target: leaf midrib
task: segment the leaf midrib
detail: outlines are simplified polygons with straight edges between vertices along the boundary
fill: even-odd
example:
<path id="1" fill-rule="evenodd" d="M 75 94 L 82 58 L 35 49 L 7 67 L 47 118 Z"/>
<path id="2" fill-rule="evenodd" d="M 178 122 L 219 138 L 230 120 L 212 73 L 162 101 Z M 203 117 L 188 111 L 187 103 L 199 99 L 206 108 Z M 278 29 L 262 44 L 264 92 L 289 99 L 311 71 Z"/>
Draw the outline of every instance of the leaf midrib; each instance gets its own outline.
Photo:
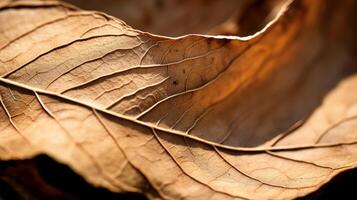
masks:
<path id="1" fill-rule="evenodd" d="M 354 140 L 346 142 L 327 143 L 319 144 L 295 145 L 285 146 L 263 147 L 238 147 L 216 143 L 216 142 L 209 141 L 193 135 L 186 134 L 180 131 L 175 130 L 161 127 L 142 121 L 136 119 L 132 117 L 124 115 L 108 110 L 102 108 L 98 106 L 90 104 L 86 102 L 64 95 L 34 87 L 29 86 L 21 83 L 0 77 L 0 82 L 17 87 L 50 96 L 53 96 L 62 99 L 84 106 L 118 118 L 132 122 L 136 124 L 144 126 L 148 128 L 157 130 L 168 134 L 172 134 L 191 139 L 203 143 L 224 149 L 237 151 L 248 152 L 255 152 L 278 151 L 289 151 L 306 149 L 317 148 L 325 148 L 346 145 L 357 144 L 357 140 Z"/>

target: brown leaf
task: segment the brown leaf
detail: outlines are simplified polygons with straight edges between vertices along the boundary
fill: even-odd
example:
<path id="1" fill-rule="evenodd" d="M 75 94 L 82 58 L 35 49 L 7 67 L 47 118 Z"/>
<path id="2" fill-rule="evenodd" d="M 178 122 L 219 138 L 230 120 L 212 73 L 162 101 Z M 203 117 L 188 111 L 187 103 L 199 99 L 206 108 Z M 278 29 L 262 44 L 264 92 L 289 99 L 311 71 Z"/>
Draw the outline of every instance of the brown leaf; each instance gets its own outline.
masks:
<path id="1" fill-rule="evenodd" d="M 45 154 L 69 166 L 93 185 L 107 188 L 115 192 L 135 192 L 144 194 L 150 199 L 291 199 L 315 191 L 338 173 L 357 166 L 357 92 L 357 77 L 352 75 L 355 71 L 355 45 L 353 19 L 357 7 L 355 1 L 287 1 L 268 24 L 253 35 L 245 37 L 228 36 L 190 35 L 174 38 L 154 35 L 131 28 L 122 21 L 102 13 L 82 10 L 57 1 L 0 1 L 0 131 L 0 160 L 19 160 Z"/>

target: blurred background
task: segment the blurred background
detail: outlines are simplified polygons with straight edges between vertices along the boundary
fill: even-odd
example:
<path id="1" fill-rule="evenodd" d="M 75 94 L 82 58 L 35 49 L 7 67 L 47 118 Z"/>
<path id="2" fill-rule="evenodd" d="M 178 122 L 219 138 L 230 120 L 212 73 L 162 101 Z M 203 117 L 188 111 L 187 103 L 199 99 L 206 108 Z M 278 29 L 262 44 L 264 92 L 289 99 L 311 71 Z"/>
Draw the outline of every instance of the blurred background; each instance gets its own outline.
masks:
<path id="1" fill-rule="evenodd" d="M 101 11 L 114 16 L 124 21 L 133 28 L 156 34 L 168 36 L 179 36 L 192 33 L 201 34 L 212 34 L 235 35 L 244 36 L 252 34 L 263 27 L 269 21 L 274 17 L 286 0 L 270 0 L 268 1 L 256 0 L 168 0 L 83 0 L 64 0 L 83 9 Z"/>

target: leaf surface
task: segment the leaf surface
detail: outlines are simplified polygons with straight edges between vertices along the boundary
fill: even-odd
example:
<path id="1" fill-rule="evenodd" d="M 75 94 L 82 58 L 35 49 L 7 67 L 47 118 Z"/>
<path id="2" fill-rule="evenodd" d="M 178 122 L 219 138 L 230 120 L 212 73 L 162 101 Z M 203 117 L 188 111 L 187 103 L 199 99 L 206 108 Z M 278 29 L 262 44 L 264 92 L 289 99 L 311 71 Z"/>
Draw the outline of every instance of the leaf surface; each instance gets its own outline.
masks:
<path id="1" fill-rule="evenodd" d="M 333 7 L 333 1 L 287 1 L 273 19 L 261 30 L 248 37 L 197 35 L 187 35 L 175 38 L 160 36 L 133 29 L 120 20 L 102 13 L 91 11 L 84 11 L 59 1 L 0 1 L 0 160 L 29 158 L 43 153 L 69 166 L 93 185 L 107 188 L 115 192 L 139 192 L 153 199 L 290 199 L 305 195 L 316 190 L 341 171 L 356 167 L 357 135 L 357 77 L 353 74 L 356 69 L 353 59 L 355 46 L 353 16 L 356 6 L 355 1 L 344 1 Z M 334 15 L 329 14 L 333 8 Z"/>

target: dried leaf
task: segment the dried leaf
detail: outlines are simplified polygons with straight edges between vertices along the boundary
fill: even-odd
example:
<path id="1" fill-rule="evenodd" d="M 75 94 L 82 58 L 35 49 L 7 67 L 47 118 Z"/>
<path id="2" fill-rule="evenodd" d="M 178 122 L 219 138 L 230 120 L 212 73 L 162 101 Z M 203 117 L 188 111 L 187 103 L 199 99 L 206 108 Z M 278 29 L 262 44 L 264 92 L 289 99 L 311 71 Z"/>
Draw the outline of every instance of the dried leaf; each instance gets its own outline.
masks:
<path id="1" fill-rule="evenodd" d="M 152 199 L 290 199 L 305 195 L 316 190 L 337 174 L 357 166 L 357 92 L 357 78 L 355 74 L 355 45 L 353 19 L 357 6 L 355 1 L 289 1 L 284 4 L 276 16 L 261 30 L 248 37 L 196 35 L 190 35 L 174 38 L 159 36 L 133 29 L 120 20 L 99 12 L 87 11 L 56 1 L 0 1 L 0 160 L 19 160 L 45 154 L 69 166 L 93 185 L 107 188 L 115 192 L 140 192 Z"/>

